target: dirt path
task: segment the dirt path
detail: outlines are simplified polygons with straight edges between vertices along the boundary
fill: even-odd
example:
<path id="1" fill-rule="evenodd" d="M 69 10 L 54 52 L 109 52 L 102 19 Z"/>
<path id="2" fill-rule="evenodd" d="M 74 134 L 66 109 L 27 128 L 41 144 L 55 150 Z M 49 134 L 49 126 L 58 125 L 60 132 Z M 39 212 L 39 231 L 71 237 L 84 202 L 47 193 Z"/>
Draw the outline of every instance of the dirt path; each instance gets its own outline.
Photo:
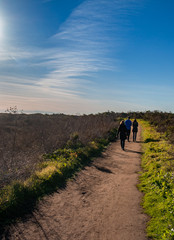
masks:
<path id="1" fill-rule="evenodd" d="M 91 166 L 86 168 L 78 174 L 75 180 L 71 180 L 65 189 L 45 198 L 39 205 L 36 211 L 29 218 L 22 222 L 16 224 L 9 229 L 3 239 L 42 240 L 46 239 L 53 240 L 143 240 L 147 239 L 145 235 L 145 230 L 147 218 L 142 212 L 140 205 L 142 194 L 137 190 L 136 185 L 138 181 L 138 173 L 140 170 L 140 143 L 126 142 L 125 152 L 121 150 L 119 141 L 109 146 L 107 150 L 101 158 L 97 158 Z M 140 131 L 137 140 L 140 141 Z"/>

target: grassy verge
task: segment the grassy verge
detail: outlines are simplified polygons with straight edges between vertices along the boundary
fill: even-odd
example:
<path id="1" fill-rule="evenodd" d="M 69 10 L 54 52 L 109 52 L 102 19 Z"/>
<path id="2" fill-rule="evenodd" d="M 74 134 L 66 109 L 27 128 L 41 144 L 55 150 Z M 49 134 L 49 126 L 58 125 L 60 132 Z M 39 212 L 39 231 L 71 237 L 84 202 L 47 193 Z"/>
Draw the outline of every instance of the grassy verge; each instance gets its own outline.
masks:
<path id="1" fill-rule="evenodd" d="M 38 169 L 31 177 L 24 182 L 17 181 L 10 185 L 3 188 L 0 193 L 0 225 L 2 226 L 31 211 L 36 202 L 45 195 L 53 192 L 59 188 L 65 186 L 67 179 L 71 177 L 78 171 L 91 162 L 93 157 L 99 156 L 104 149 L 110 142 L 115 140 L 117 130 L 113 128 L 113 130 L 109 132 L 107 139 L 102 139 L 90 142 L 87 146 L 82 146 L 78 143 L 75 147 L 73 144 L 73 148 L 69 148 L 59 149 L 52 153 L 43 156 L 43 161 L 39 164 Z M 77 138 L 75 135 L 75 141 Z"/>
<path id="2" fill-rule="evenodd" d="M 142 133 L 144 142 L 143 146 L 142 165 L 143 171 L 140 178 L 140 183 L 139 187 L 142 192 L 144 192 L 143 205 L 145 212 L 152 218 L 148 224 L 147 230 L 148 236 L 153 239 L 166 240 L 174 240 L 174 162 L 173 164 L 174 156 L 174 150 L 173 145 L 169 144 L 165 138 L 165 135 L 156 132 L 155 128 L 153 128 L 148 122 L 142 121 L 140 123 L 143 129 Z"/>

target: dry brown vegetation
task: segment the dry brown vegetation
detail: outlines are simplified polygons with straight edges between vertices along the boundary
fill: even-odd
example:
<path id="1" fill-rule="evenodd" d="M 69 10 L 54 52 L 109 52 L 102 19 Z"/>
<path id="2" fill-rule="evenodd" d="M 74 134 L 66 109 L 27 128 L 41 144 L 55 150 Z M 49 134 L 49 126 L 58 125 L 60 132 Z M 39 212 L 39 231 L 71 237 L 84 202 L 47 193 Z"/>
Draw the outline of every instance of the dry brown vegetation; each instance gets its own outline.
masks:
<path id="1" fill-rule="evenodd" d="M 0 185 L 1 187 L 14 180 L 25 180 L 35 169 L 37 164 L 42 161 L 42 155 L 53 151 L 58 148 L 61 148 L 65 146 L 70 137 L 74 132 L 78 133 L 79 138 L 82 143 L 86 144 L 90 141 L 96 138 L 102 138 L 106 136 L 111 129 L 118 126 L 118 122 L 117 119 L 121 116 L 119 113 L 109 112 L 104 113 L 79 116 L 59 114 L 48 115 L 36 114 L 14 114 L 10 113 L 0 114 L 0 155 Z"/>

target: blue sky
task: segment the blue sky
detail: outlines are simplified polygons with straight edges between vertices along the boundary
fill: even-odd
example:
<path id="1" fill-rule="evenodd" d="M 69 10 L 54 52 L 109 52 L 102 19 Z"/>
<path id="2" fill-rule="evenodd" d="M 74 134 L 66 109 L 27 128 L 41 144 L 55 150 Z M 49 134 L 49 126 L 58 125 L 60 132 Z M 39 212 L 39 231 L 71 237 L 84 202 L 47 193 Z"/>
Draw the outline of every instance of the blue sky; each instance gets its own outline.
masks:
<path id="1" fill-rule="evenodd" d="M 174 70 L 173 66 L 174 54 L 174 1 L 168 0 L 97 0 L 0 0 L 0 111 L 4 112 L 7 108 L 15 106 L 19 109 L 23 109 L 26 113 L 37 112 L 74 114 L 79 113 L 94 113 L 108 111 L 134 111 L 157 110 L 174 112 L 174 80 Z"/>

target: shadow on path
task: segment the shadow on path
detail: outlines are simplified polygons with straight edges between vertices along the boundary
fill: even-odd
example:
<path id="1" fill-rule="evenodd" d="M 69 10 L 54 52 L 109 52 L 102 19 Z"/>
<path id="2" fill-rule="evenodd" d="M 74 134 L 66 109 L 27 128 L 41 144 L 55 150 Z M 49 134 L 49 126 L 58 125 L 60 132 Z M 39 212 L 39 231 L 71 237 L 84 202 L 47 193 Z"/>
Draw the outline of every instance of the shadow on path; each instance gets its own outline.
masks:
<path id="1" fill-rule="evenodd" d="M 129 150 L 131 149 L 125 149 L 125 152 L 130 152 L 134 153 L 143 154 L 143 152 L 139 151 Z"/>
<path id="2" fill-rule="evenodd" d="M 100 171 L 108 173 L 112 173 L 113 172 L 109 169 L 104 167 L 101 167 L 94 165 L 93 166 Z"/>

